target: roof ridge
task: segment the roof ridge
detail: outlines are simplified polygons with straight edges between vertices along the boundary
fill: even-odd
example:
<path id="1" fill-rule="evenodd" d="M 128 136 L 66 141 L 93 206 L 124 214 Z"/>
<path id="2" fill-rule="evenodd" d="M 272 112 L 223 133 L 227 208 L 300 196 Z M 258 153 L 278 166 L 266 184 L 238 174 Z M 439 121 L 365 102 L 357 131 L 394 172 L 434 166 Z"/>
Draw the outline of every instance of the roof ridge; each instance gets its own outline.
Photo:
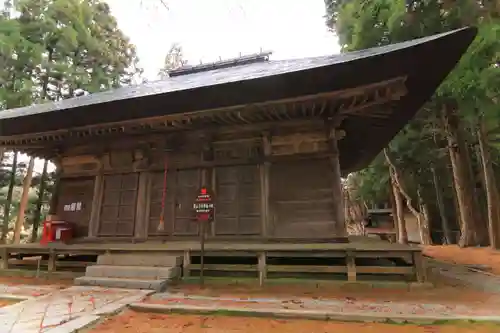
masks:
<path id="1" fill-rule="evenodd" d="M 260 51 L 262 52 L 226 59 L 204 64 L 194 65 L 189 65 L 183 66 L 179 68 L 171 70 L 167 72 L 170 77 L 185 75 L 201 72 L 244 65 L 269 61 L 269 57 L 272 53 L 272 51 Z"/>

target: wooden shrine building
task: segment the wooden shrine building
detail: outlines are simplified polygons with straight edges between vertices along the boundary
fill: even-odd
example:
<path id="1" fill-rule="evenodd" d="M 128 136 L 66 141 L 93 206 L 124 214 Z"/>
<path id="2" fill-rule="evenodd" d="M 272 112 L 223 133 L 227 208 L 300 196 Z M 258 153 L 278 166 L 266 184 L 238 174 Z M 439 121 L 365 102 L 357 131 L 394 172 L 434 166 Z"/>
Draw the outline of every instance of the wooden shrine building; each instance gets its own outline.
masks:
<path id="1" fill-rule="evenodd" d="M 162 240 L 188 240 L 198 235 L 199 227 L 193 216 L 192 205 L 200 186 L 206 186 L 214 192 L 216 207 L 215 219 L 208 230 L 208 239 L 307 242 L 347 242 L 341 191 L 341 175 L 363 168 L 377 155 L 417 112 L 453 68 L 474 38 L 476 29 L 467 28 L 435 36 L 383 47 L 331 56 L 281 61 L 271 61 L 266 53 L 210 64 L 182 68 L 171 72 L 168 79 L 60 101 L 0 112 L 0 145 L 51 160 L 58 166 L 58 183 L 52 210 L 59 218 L 75 224 L 77 241 L 130 242 Z M 159 228 L 162 212 L 165 227 Z"/>

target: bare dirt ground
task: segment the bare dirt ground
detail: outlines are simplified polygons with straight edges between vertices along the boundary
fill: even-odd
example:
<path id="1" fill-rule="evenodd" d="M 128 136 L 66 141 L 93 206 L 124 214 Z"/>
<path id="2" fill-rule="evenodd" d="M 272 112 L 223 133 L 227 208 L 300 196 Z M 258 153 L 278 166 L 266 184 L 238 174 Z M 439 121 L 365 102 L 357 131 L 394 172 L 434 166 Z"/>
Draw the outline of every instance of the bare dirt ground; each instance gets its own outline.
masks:
<path id="1" fill-rule="evenodd" d="M 6 306 L 11 305 L 17 303 L 14 301 L 0 300 L 0 308 Z"/>
<path id="2" fill-rule="evenodd" d="M 280 285 L 272 285 L 261 287 L 257 285 L 237 283 L 209 284 L 203 289 L 194 284 L 174 286 L 168 290 L 173 293 L 182 293 L 188 295 L 198 295 L 229 298 L 265 298 L 269 297 L 282 298 L 298 298 L 349 299 L 358 300 L 415 302 L 430 303 L 453 304 L 490 303 L 500 305 L 500 296 L 472 290 L 460 285 L 451 285 L 446 281 L 438 280 L 436 288 L 422 289 L 412 289 L 371 288 L 370 286 L 321 284 L 315 285 L 286 284 Z"/>
<path id="3" fill-rule="evenodd" d="M 448 245 L 446 246 L 427 246 L 423 248 L 423 253 L 426 255 L 438 260 L 450 263 L 462 265 L 480 265 L 489 267 L 492 274 L 500 275 L 500 251 L 496 251 L 489 248 L 472 247 L 468 248 L 460 248 L 455 245 Z"/>
<path id="4" fill-rule="evenodd" d="M 111 318 L 89 331 L 89 333 L 113 333 L 117 332 L 128 333 L 210 333 L 222 332 L 243 333 L 269 333 L 273 332 L 300 333 L 312 333 L 347 332 L 368 333 L 494 333 L 499 332 L 500 327 L 492 324 L 461 323 L 446 325 L 431 325 L 427 326 L 407 325 L 360 323 L 346 323 L 300 320 L 278 320 L 258 318 L 228 317 L 219 316 L 167 315 L 137 313 L 127 311 L 122 314 Z"/>

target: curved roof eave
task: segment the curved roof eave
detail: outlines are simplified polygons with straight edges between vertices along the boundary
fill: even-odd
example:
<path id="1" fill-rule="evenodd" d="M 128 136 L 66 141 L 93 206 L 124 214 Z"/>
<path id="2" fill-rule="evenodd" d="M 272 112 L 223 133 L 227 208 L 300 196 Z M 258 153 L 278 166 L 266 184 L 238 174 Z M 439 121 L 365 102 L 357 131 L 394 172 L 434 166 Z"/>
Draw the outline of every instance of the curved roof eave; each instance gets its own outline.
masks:
<path id="1" fill-rule="evenodd" d="M 464 28 L 458 30 L 402 43 L 332 56 L 282 61 L 271 61 L 180 76 L 142 85 L 128 87 L 61 101 L 0 112 L 0 136 L 6 137 L 32 133 L 46 132 L 64 128 L 70 128 L 166 115 L 188 113 L 196 111 L 257 103 L 337 91 L 361 86 L 401 76 L 407 76 L 406 83 L 408 94 L 393 104 L 391 118 L 376 126 L 372 118 L 350 117 L 343 122 L 348 135 L 338 143 L 341 151 L 341 167 L 346 173 L 364 166 L 372 160 L 417 112 L 456 65 L 471 43 L 477 32 L 475 28 Z"/>

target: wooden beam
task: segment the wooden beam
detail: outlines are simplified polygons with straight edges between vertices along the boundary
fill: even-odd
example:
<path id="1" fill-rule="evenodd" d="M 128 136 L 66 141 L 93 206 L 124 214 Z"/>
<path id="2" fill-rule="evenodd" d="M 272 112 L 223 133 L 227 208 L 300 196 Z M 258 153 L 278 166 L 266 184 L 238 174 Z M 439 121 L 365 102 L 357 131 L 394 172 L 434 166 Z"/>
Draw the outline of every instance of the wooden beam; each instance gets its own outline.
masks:
<path id="1" fill-rule="evenodd" d="M 402 76 L 391 79 L 359 87 L 336 91 L 273 101 L 268 101 L 246 105 L 238 105 L 229 107 L 197 111 L 187 114 L 174 114 L 143 119 L 137 119 L 111 123 L 91 125 L 69 130 L 65 129 L 51 132 L 29 134 L 10 137 L 0 137 L 0 143 L 12 147 L 40 145 L 46 146 L 41 138 L 47 143 L 62 142 L 75 139 L 86 140 L 94 133 L 101 137 L 109 135 L 117 135 L 121 136 L 125 133 L 149 132 L 161 124 L 167 125 L 163 129 L 172 130 L 193 129 L 196 120 L 203 120 L 198 122 L 205 129 L 207 125 L 205 119 L 223 114 L 228 115 L 239 114 L 238 117 L 230 118 L 229 125 L 245 125 L 250 121 L 248 117 L 256 114 L 256 110 L 263 110 L 263 115 L 269 115 L 271 110 L 284 105 L 294 105 L 298 103 L 305 103 L 327 101 L 343 99 L 350 99 L 383 89 L 387 91 L 385 97 L 389 96 L 390 100 L 397 100 L 406 93 L 405 82 L 407 76 Z M 358 105 L 352 102 L 352 108 L 363 108 L 371 104 L 362 103 Z M 350 108 L 345 108 L 344 112 L 349 112 Z"/>

